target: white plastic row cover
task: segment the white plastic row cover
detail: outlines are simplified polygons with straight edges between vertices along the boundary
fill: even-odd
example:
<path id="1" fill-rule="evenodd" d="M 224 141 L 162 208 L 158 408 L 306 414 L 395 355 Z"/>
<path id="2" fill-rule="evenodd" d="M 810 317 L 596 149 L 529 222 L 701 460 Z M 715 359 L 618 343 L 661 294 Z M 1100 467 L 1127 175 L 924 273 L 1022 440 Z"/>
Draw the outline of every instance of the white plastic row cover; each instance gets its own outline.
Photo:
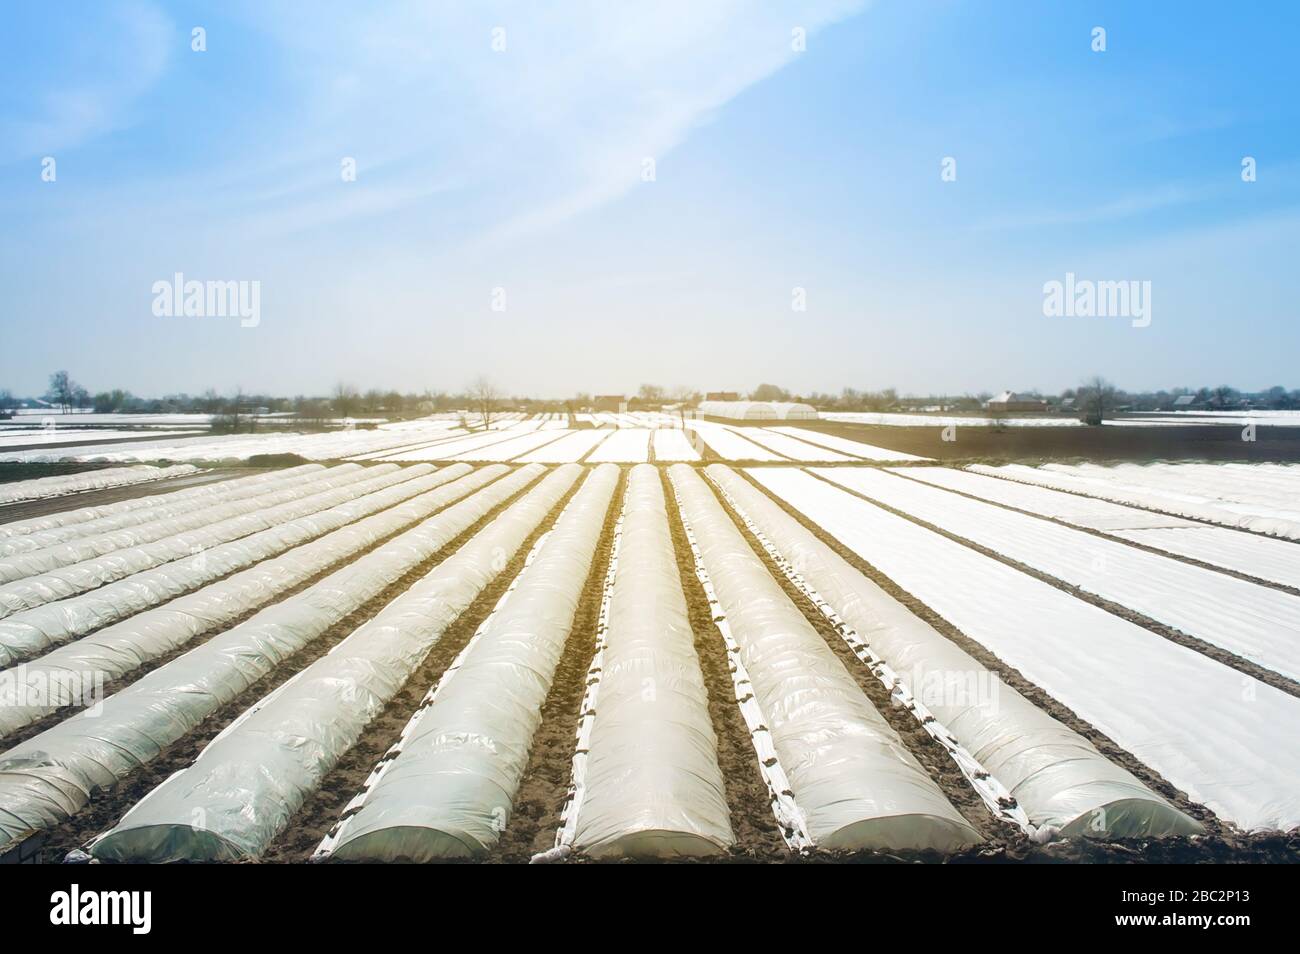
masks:
<path id="1" fill-rule="evenodd" d="M 329 490 L 362 482 L 382 474 L 378 469 L 372 471 L 353 464 L 345 464 L 304 481 L 299 478 L 262 485 L 254 496 L 233 500 L 215 499 L 196 511 L 146 521 L 137 525 L 89 535 L 54 545 L 0 558 L 0 585 L 96 558 L 116 551 L 149 543 L 189 531 L 204 528 L 241 515 L 304 499 Z"/>
<path id="2" fill-rule="evenodd" d="M 576 493 L 509 592 L 409 724 L 399 744 L 384 758 L 317 856 L 352 861 L 423 861 L 481 856 L 497 843 L 506 825 L 553 676 L 567 640 L 619 475 L 617 466 L 608 463 L 595 469 Z"/>
<path id="3" fill-rule="evenodd" d="M 156 480 L 191 475 L 199 472 L 197 467 L 187 464 L 164 467 L 146 465 L 112 468 L 14 482 L 0 485 L 0 504 L 5 504 L 42 499 L 76 493 L 131 485 Z"/>
<path id="4" fill-rule="evenodd" d="M 931 849 L 954 851 L 980 842 L 980 836 L 947 799 L 872 704 L 833 651 L 770 574 L 701 477 L 690 467 L 675 464 L 669 471 L 681 499 L 684 518 L 691 524 L 719 601 L 729 623 L 774 744 L 813 843 L 822 848 L 886 850 Z"/>
<path id="5" fill-rule="evenodd" d="M 366 479 L 268 508 L 248 511 L 207 526 L 173 535 L 148 543 L 126 548 L 34 576 L 0 585 L 0 618 L 56 600 L 82 593 L 138 572 L 176 560 L 196 556 L 216 545 L 238 539 L 298 517 L 334 506 L 364 494 L 429 473 L 433 469 L 424 464 L 422 468 L 395 469 L 373 476 L 363 471 Z"/>
<path id="6" fill-rule="evenodd" d="M 207 484 L 197 488 L 135 499 L 123 502 L 138 505 L 131 508 L 42 527 L 47 518 L 37 518 L 21 522 L 25 527 L 0 539 L 0 557 L 42 549 L 77 539 L 137 526 L 161 519 L 179 516 L 217 503 L 257 496 L 271 490 L 305 482 L 322 469 L 322 465 L 304 465 L 295 468 Z M 71 514 L 87 514 L 103 508 L 84 508 Z M 336 467 L 331 473 L 336 475 L 345 472 Z"/>
<path id="7" fill-rule="evenodd" d="M 122 620 L 6 673 L 10 678 L 0 684 L 0 738 L 82 696 L 88 680 L 111 681 L 269 602 L 327 568 L 476 490 L 500 474 L 483 471 L 464 476 L 470 467 L 458 465 L 418 478 L 217 548 L 202 569 L 187 561 L 166 565 L 74 599 L 43 606 L 0 622 L 0 632 L 11 644 L 30 652 L 68 639 L 65 615 L 57 609 L 65 604 L 87 603 L 72 614 L 83 620 Z M 212 578 L 220 581 L 151 609 L 131 615 L 133 605 L 151 606 Z M 322 539 L 289 549 L 323 534 Z M 226 576 L 241 566 L 249 568 Z"/>
<path id="8" fill-rule="evenodd" d="M 1296 747 L 1294 726 L 1300 723 L 1300 699 L 1240 672 L 995 559 L 869 503 L 798 469 L 765 467 L 748 472 L 765 489 L 784 500 L 923 603 L 1183 791 L 1227 820 L 1251 829 L 1296 827 L 1300 822 L 1300 747 Z"/>
<path id="9" fill-rule="evenodd" d="M 578 479 L 583 469 L 573 464 L 556 469 L 456 552 L 322 657 L 245 712 L 204 749 L 192 766 L 172 776 L 133 807 L 116 826 L 95 840 L 91 854 L 102 859 L 151 862 L 232 860 L 259 855 L 286 825 L 321 779 L 355 743 L 367 725 L 408 680 L 446 630 L 500 572 Z"/>
<path id="10" fill-rule="evenodd" d="M 419 564 L 427 560 L 498 505 L 536 479 L 544 469 L 530 466 L 513 471 L 469 498 L 451 506 L 320 581 L 160 667 L 104 701 L 97 712 L 81 712 L 0 755 L 0 851 L 12 841 L 55 824 L 81 808 L 95 790 L 113 784 L 148 761 L 203 720 Z"/>
<path id="11" fill-rule="evenodd" d="M 594 858 L 660 858 L 722 855 L 734 841 L 707 698 L 670 532 L 660 471 L 649 464 L 633 467 L 628 479 L 618 571 L 615 577 L 581 801 L 578 805 L 574 847 Z"/>
<path id="12" fill-rule="evenodd" d="M 973 472 L 1079 494 L 1225 526 L 1235 527 L 1267 535 L 1300 540 L 1300 521 L 1280 516 L 1241 512 L 1230 503 L 1221 504 L 1186 500 L 1186 495 L 1150 488 L 1108 483 L 1100 480 L 1087 480 L 1077 475 L 1022 465 L 989 466 L 976 464 L 968 468 Z"/>
<path id="13" fill-rule="evenodd" d="M 1138 779 L 1101 755 L 1085 738 L 1043 712 L 862 574 L 754 486 L 724 465 L 710 465 L 708 472 L 804 578 L 890 666 L 906 687 L 1015 798 L 1037 829 L 1069 835 L 1124 837 L 1199 833 L 1201 826 L 1144 786 Z"/>
<path id="14" fill-rule="evenodd" d="M 826 479 L 1045 574 L 1242 657 L 1293 680 L 1300 680 L 1300 597 L 1214 570 L 1197 566 L 1030 515 L 1017 512 L 874 468 L 842 468 L 814 471 Z"/>

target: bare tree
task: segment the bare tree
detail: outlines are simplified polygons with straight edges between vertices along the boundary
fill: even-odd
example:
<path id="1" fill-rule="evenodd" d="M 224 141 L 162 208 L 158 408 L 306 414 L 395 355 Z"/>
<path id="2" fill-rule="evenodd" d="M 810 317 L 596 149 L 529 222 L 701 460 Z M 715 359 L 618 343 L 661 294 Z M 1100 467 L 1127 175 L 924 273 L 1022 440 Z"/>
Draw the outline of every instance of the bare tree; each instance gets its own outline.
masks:
<path id="1" fill-rule="evenodd" d="M 790 394 L 785 389 L 773 384 L 767 383 L 761 383 L 750 395 L 751 400 L 760 401 L 774 401 L 781 402 L 790 400 Z"/>
<path id="2" fill-rule="evenodd" d="M 49 389 L 46 396 L 47 400 L 58 404 L 65 413 L 70 410 L 80 388 L 70 377 L 69 373 L 65 370 L 59 370 L 49 376 Z"/>
<path id="3" fill-rule="evenodd" d="M 480 415 L 485 430 L 490 427 L 492 416 L 501 397 L 500 393 L 486 376 L 479 375 L 467 390 L 474 408 Z"/>
<path id="4" fill-rule="evenodd" d="M 1100 375 L 1094 375 L 1082 384 L 1077 393 L 1085 423 L 1092 425 L 1100 425 L 1105 419 L 1108 412 L 1112 411 L 1115 400 L 1116 390 L 1112 383 Z"/>
<path id="5" fill-rule="evenodd" d="M 335 385 L 332 396 L 332 403 L 335 414 L 340 417 L 349 418 L 356 412 L 360 398 L 358 390 L 355 386 L 341 382 Z"/>
<path id="6" fill-rule="evenodd" d="M 648 404 L 662 404 L 665 399 L 665 392 L 664 388 L 658 385 L 647 383 L 642 383 L 639 388 L 638 395 L 642 401 Z"/>

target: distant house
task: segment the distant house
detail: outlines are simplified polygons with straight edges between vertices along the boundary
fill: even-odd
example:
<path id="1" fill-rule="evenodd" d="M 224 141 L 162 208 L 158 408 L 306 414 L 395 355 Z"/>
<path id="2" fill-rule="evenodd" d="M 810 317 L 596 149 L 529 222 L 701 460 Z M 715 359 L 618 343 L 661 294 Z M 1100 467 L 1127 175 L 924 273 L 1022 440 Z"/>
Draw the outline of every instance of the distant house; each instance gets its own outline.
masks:
<path id="1" fill-rule="evenodd" d="M 707 392 L 705 396 L 704 400 L 709 401 L 730 401 L 732 402 L 740 400 L 738 392 Z"/>
<path id="2" fill-rule="evenodd" d="M 1046 400 L 1023 398 L 1014 392 L 1008 390 L 1001 393 L 988 401 L 986 406 L 989 411 L 1045 411 L 1047 407 Z"/>
<path id="3" fill-rule="evenodd" d="M 1185 410 L 1193 408 L 1197 404 L 1196 395 L 1192 394 L 1178 395 L 1174 400 L 1172 405 L 1175 410 Z"/>
<path id="4" fill-rule="evenodd" d="M 627 402 L 625 395 L 596 395 L 593 399 L 592 408 L 594 411 L 615 412 L 619 412 Z"/>

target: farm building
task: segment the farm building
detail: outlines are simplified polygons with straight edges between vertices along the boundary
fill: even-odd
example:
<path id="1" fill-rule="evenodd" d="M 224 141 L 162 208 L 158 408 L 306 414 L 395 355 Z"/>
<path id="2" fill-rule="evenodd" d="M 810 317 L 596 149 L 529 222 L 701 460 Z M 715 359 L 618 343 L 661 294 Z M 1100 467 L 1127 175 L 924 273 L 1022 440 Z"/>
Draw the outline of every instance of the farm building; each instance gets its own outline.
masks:
<path id="1" fill-rule="evenodd" d="M 1048 408 L 1046 402 L 1040 399 L 1023 398 L 1014 392 L 1008 390 L 1001 393 L 987 402 L 987 408 L 991 411 L 1044 411 Z"/>

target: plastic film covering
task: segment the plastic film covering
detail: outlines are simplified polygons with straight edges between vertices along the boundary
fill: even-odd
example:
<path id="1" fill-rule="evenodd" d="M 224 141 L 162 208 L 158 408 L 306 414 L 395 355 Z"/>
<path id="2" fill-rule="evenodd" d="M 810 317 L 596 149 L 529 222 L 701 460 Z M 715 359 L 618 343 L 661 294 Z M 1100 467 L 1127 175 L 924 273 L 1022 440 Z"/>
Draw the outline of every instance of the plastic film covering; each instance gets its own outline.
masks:
<path id="1" fill-rule="evenodd" d="M 0 676 L 0 738 L 81 697 L 86 675 L 104 681 L 115 679 L 269 602 L 326 569 L 476 490 L 497 475 L 479 471 L 448 484 L 468 471 L 468 465 L 459 465 L 377 492 L 319 514 L 315 514 L 218 549 L 239 548 L 239 554 L 220 554 L 197 574 L 213 579 L 227 576 L 223 570 L 238 560 L 240 565 L 257 564 L 158 608 L 139 613 Z M 63 620 L 55 610 L 63 604 L 89 600 L 119 586 L 130 584 L 129 596 L 156 595 L 161 603 L 165 590 L 178 582 L 177 565 L 147 572 L 157 580 L 141 581 L 142 574 L 85 596 L 42 607 L 0 622 L 0 632 L 21 636 L 32 646 L 54 642 L 51 630 Z M 13 628 L 21 618 L 49 614 L 44 630 L 27 620 L 30 630 L 16 635 Z M 333 532 L 273 559 L 257 562 L 257 552 L 277 553 L 328 531 Z M 83 610 L 86 617 L 105 616 L 109 612 L 97 603 Z"/>
<path id="2" fill-rule="evenodd" d="M 330 490 L 303 496 L 297 500 L 270 507 L 255 510 L 249 501 L 246 512 L 197 529 L 183 532 L 148 543 L 126 548 L 45 573 L 0 585 L 0 618 L 56 600 L 82 593 L 141 571 L 187 557 L 195 557 L 214 546 L 244 537 L 287 521 L 343 503 L 358 496 L 429 473 L 432 468 L 423 464 L 423 469 L 397 469 L 375 476 L 365 473 L 367 479 Z"/>
<path id="3" fill-rule="evenodd" d="M 260 495 L 276 489 L 306 482 L 322 469 L 322 465 L 306 465 L 297 468 L 207 484 L 191 490 L 207 492 L 202 494 L 180 491 L 127 501 L 142 506 L 42 527 L 43 517 L 23 522 L 26 528 L 0 539 L 0 557 L 51 547 L 84 537 L 89 537 L 182 515 L 216 504 Z M 93 513 L 100 508 L 84 508 L 73 513 Z M 333 475 L 344 473 L 339 467 L 329 471 Z"/>
<path id="4" fill-rule="evenodd" d="M 809 583 L 892 669 L 896 677 L 988 772 L 1005 786 L 1042 836 L 1060 832 L 1100 837 L 1140 837 L 1201 832 L 1201 826 L 1143 785 L 1137 778 L 1101 755 L 1089 741 L 1039 709 L 862 574 L 754 486 L 723 465 L 711 465 L 707 472 Z"/>
<path id="5" fill-rule="evenodd" d="M 579 477 L 583 469 L 573 464 L 556 469 L 456 552 L 317 661 L 248 710 L 206 747 L 192 766 L 172 776 L 138 803 L 115 827 L 95 840 L 90 852 L 98 858 L 125 861 L 231 860 L 259 854 L 288 822 L 320 780 L 355 743 L 365 727 L 405 683 L 444 632 L 498 574 Z"/>
<path id="6" fill-rule="evenodd" d="M 7 583 L 100 557 L 118 550 L 139 546 L 189 531 L 211 526 L 225 520 L 314 496 L 325 491 L 361 482 L 386 473 L 377 469 L 372 471 L 355 464 L 346 464 L 319 475 L 311 475 L 309 483 L 293 477 L 286 483 L 277 482 L 261 486 L 260 493 L 244 499 L 212 500 L 199 510 L 151 520 L 132 526 L 78 538 L 58 544 L 0 558 L 0 583 Z"/>
<path id="7" fill-rule="evenodd" d="M 930 849 L 953 851 L 980 842 L 980 836 L 949 802 L 865 695 L 835 654 L 789 598 L 745 540 L 703 479 L 686 465 L 675 465 L 669 470 L 681 500 L 684 518 L 691 523 L 722 608 L 728 619 L 779 758 L 814 844 L 823 848 L 887 850 Z"/>
<path id="8" fill-rule="evenodd" d="M 720 855 L 734 842 L 707 700 L 668 523 L 659 469 L 643 464 L 633 468 L 628 479 L 618 571 L 615 578 L 581 802 L 576 803 L 575 847 L 594 858 L 669 858 Z"/>
<path id="9" fill-rule="evenodd" d="M 1117 503 L 1181 516 L 1224 526 L 1234 527 L 1262 534 L 1300 541 L 1300 521 L 1282 516 L 1240 512 L 1229 502 L 1205 502 L 1200 499 L 1188 500 L 1189 495 L 1147 487 L 1120 484 L 1094 479 L 1086 479 L 1077 474 L 1017 464 L 997 466 L 975 464 L 966 469 L 976 473 L 1094 497 Z"/>
<path id="10" fill-rule="evenodd" d="M 318 852 L 316 857 L 358 861 L 426 861 L 482 856 L 497 843 L 506 825 L 553 676 L 565 646 L 619 475 L 615 464 L 598 466 L 578 491 L 496 609 L 427 699 Z"/>
<path id="11" fill-rule="evenodd" d="M 270 607 L 159 668 L 104 701 L 95 712 L 82 712 L 0 754 L 0 852 L 12 841 L 55 824 L 84 806 L 94 791 L 113 784 L 148 761 L 226 703 L 437 551 L 539 476 L 543 468 L 530 466 L 518 469 L 293 596 Z M 508 468 L 484 468 L 501 474 Z"/>
<path id="12" fill-rule="evenodd" d="M 1300 699 L 995 559 L 876 506 L 799 469 L 763 467 L 747 475 L 773 495 L 785 501 L 961 631 L 1178 788 L 1223 819 L 1253 829 L 1300 826 L 1300 752 L 1293 727 L 1300 723 Z"/>
<path id="13" fill-rule="evenodd" d="M 156 467 L 148 465 L 101 469 L 87 472 L 26 480 L 0 485 L 0 505 L 48 498 L 89 491 L 107 489 L 175 477 L 192 475 L 199 472 L 199 468 L 186 464 L 164 467 Z"/>

